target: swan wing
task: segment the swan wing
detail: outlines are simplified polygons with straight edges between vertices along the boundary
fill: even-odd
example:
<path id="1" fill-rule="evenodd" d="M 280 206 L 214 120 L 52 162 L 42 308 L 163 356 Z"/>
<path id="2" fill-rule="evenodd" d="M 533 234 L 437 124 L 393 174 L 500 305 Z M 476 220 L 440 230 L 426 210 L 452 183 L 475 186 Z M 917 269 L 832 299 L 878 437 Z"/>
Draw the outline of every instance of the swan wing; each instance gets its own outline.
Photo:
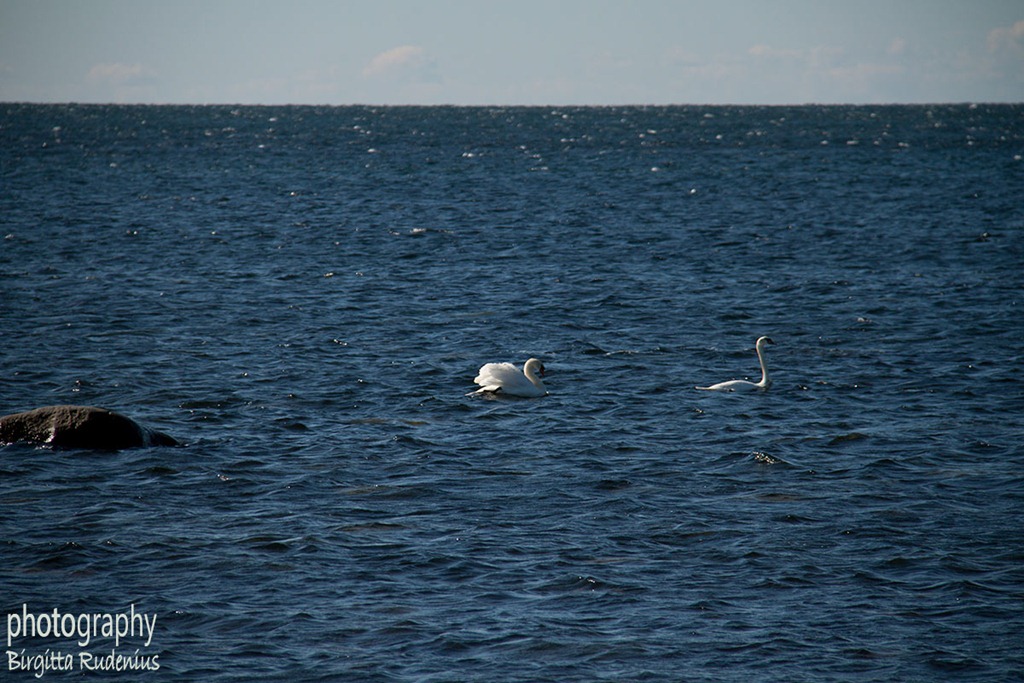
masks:
<path id="1" fill-rule="evenodd" d="M 481 367 L 474 381 L 477 384 L 486 390 L 494 391 L 499 389 L 508 384 L 513 383 L 520 379 L 526 380 L 522 372 L 515 367 L 512 363 L 487 363 Z"/>
<path id="2" fill-rule="evenodd" d="M 699 390 L 712 391 L 748 391 L 762 388 L 757 384 L 744 380 L 731 380 L 704 387 L 695 387 Z"/>

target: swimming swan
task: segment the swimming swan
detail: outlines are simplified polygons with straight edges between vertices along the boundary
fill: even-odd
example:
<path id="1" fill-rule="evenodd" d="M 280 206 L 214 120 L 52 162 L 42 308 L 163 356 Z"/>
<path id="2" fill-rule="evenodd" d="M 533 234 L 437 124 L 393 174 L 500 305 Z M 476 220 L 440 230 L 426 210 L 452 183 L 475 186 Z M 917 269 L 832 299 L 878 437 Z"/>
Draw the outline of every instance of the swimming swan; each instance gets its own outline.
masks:
<path id="1" fill-rule="evenodd" d="M 756 350 L 762 372 L 762 376 L 760 381 L 756 383 L 744 380 L 735 380 L 727 381 L 704 387 L 695 387 L 699 390 L 714 391 L 750 391 L 754 390 L 765 391 L 771 386 L 771 381 L 765 361 L 764 354 L 764 347 L 769 344 L 775 344 L 768 336 L 761 336 L 756 343 Z"/>
<path id="2" fill-rule="evenodd" d="M 546 395 L 547 391 L 540 377 L 544 374 L 544 367 L 540 360 L 532 358 L 525 363 L 521 372 L 511 363 L 489 363 L 482 366 L 474 382 L 482 387 L 470 394 L 493 393 L 499 393 L 511 396 L 524 397 L 538 397 Z"/>

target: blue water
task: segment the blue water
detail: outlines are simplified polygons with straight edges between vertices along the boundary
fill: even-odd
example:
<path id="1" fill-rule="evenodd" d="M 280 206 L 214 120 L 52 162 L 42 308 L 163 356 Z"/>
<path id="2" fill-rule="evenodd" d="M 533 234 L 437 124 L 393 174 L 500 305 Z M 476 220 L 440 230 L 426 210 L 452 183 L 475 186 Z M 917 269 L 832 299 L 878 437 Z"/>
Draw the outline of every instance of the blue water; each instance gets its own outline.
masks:
<path id="1" fill-rule="evenodd" d="M 1024 160 L 1024 106 L 563 108 L 321 108 L 32 106 L 0 105 L 0 415 L 60 403 L 103 405 L 177 437 L 185 446 L 108 452 L 57 451 L 20 444 L 0 447 L 0 608 L 74 613 L 141 611 L 159 616 L 152 645 L 160 671 L 122 674 L 124 680 L 227 681 L 1014 681 L 1024 669 Z M 482 363 L 543 360 L 550 396 L 533 400 L 466 396 Z M 711 395 L 693 386 L 759 375 L 753 341 L 770 334 L 771 391 L 754 395 Z M 15 642 L 17 650 L 83 649 L 38 638 Z"/>

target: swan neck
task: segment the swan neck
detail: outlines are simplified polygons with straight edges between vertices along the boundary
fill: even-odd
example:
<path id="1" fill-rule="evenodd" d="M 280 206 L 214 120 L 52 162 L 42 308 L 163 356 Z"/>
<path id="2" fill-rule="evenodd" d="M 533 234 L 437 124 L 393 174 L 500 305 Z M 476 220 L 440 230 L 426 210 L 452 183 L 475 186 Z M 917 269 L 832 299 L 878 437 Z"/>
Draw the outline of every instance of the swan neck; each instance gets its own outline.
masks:
<path id="1" fill-rule="evenodd" d="M 763 351 L 763 346 L 759 345 L 756 346 L 756 350 L 762 373 L 762 378 L 758 384 L 762 387 L 767 387 L 770 382 L 769 375 Z"/>

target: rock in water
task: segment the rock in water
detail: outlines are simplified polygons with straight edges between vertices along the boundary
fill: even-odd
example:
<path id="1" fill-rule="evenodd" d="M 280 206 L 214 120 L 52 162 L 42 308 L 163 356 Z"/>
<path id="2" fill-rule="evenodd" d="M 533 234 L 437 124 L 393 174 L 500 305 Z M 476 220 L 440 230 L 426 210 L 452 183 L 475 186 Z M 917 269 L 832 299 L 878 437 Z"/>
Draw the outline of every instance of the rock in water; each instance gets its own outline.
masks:
<path id="1" fill-rule="evenodd" d="M 176 440 L 164 433 L 149 429 L 118 413 L 101 408 L 86 406 L 63 405 L 38 408 L 30 411 L 0 417 L 0 444 L 25 442 L 49 445 L 58 448 L 74 448 L 111 450 L 147 446 L 168 446 L 179 445 Z"/>

